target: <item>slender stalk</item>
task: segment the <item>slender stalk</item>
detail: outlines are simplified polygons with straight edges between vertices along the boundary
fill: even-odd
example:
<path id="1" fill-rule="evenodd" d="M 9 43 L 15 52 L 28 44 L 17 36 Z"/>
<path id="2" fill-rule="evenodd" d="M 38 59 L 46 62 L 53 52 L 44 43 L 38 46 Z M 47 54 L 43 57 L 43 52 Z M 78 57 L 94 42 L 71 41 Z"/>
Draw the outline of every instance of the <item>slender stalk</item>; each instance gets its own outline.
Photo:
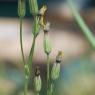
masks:
<path id="1" fill-rule="evenodd" d="M 39 95 L 39 93 L 35 94 L 38 95 Z"/>
<path id="2" fill-rule="evenodd" d="M 54 94 L 54 83 L 52 81 L 51 83 L 50 86 L 51 84 L 50 90 L 51 88 L 50 92 L 51 90 L 50 95 L 52 95 Z"/>
<path id="3" fill-rule="evenodd" d="M 28 90 L 29 77 L 30 79 L 31 73 L 31 68 L 33 60 L 33 57 L 35 45 L 36 37 L 34 35 L 33 40 L 33 42 L 31 48 L 28 59 L 28 64 L 29 72 L 28 79 L 26 76 L 25 79 L 25 84 L 24 91 L 24 95 L 27 95 Z M 39 95 L 39 93 L 36 94 Z"/>
<path id="4" fill-rule="evenodd" d="M 23 19 L 24 18 L 20 17 L 20 44 L 22 56 L 23 63 L 25 64 L 25 60 L 23 48 L 23 44 L 22 33 L 22 23 Z"/>
<path id="5" fill-rule="evenodd" d="M 49 58 L 49 54 L 47 54 L 47 95 L 50 95 L 50 63 Z"/>
<path id="6" fill-rule="evenodd" d="M 20 45 L 21 47 L 22 59 L 25 66 L 25 60 L 23 48 L 23 44 L 22 33 L 22 23 L 23 19 L 24 18 L 20 17 Z M 25 82 L 24 87 L 24 95 L 27 95 L 28 89 L 28 79 L 26 77 L 26 70 L 24 70 L 25 76 L 25 80 L 24 84 Z"/>
<path id="7" fill-rule="evenodd" d="M 29 56 L 28 63 L 30 66 L 32 63 L 33 57 L 35 45 L 36 37 L 33 37 L 33 41 L 32 45 Z"/>
<path id="8" fill-rule="evenodd" d="M 84 34 L 89 42 L 90 42 L 91 46 L 95 49 L 95 38 L 92 33 L 92 31 L 91 31 L 83 20 L 82 18 L 75 7 L 73 6 L 75 6 L 72 1 L 73 0 L 67 0 L 67 2 L 73 14 L 73 16 L 74 16 L 76 21 Z"/>
<path id="9" fill-rule="evenodd" d="M 27 78 L 25 76 L 25 80 L 24 84 L 25 82 L 24 89 L 24 95 L 27 95 L 28 89 L 28 84 L 29 82 Z"/>

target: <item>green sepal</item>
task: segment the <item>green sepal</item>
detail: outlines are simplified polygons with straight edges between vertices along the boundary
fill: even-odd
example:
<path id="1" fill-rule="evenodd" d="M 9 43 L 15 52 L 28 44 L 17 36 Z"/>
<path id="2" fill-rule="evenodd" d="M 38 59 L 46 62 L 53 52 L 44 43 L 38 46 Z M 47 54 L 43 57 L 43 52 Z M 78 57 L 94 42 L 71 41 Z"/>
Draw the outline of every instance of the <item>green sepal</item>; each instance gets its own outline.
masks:
<path id="1" fill-rule="evenodd" d="M 60 74 L 60 63 L 54 63 L 51 71 L 51 76 L 52 80 L 54 80 L 58 79 L 58 78 Z"/>
<path id="2" fill-rule="evenodd" d="M 34 15 L 37 14 L 38 14 L 38 5 L 37 0 L 29 0 L 30 13 Z"/>
<path id="3" fill-rule="evenodd" d="M 51 50 L 52 50 L 50 40 L 49 42 L 48 36 L 49 35 L 45 34 L 44 39 L 44 51 L 46 54 L 50 54 Z"/>
<path id="4" fill-rule="evenodd" d="M 35 76 L 34 81 L 34 88 L 36 92 L 40 92 L 42 87 L 42 83 L 40 75 L 39 76 Z"/>
<path id="5" fill-rule="evenodd" d="M 39 18 L 37 17 L 34 18 L 33 31 L 33 35 L 36 37 L 39 33 L 40 29 Z"/>

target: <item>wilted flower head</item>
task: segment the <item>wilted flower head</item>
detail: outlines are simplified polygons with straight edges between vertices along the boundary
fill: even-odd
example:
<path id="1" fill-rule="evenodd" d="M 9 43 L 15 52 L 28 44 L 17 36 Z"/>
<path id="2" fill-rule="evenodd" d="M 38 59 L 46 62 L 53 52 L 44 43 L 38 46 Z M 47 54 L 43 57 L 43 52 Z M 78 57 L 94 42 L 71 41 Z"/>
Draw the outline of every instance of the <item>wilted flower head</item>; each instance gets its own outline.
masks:
<path id="1" fill-rule="evenodd" d="M 40 9 L 38 14 L 41 16 L 44 16 L 47 9 L 47 6 L 45 5 Z"/>
<path id="2" fill-rule="evenodd" d="M 50 22 L 47 22 L 44 28 L 44 32 L 47 33 L 50 29 Z"/>
<path id="3" fill-rule="evenodd" d="M 45 5 L 40 9 L 39 13 L 40 19 L 40 21 L 39 21 L 42 28 L 44 29 L 46 25 L 45 12 L 46 14 L 47 7 Z"/>

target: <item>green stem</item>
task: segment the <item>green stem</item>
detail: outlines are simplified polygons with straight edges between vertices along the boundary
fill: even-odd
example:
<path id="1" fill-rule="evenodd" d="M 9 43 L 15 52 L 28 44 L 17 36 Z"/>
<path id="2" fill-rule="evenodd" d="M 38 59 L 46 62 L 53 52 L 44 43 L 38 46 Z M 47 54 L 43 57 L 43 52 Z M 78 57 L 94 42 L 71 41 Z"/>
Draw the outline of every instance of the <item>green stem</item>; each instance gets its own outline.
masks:
<path id="1" fill-rule="evenodd" d="M 54 83 L 52 81 L 51 84 L 49 85 L 51 85 L 50 89 L 51 89 L 50 95 L 53 95 L 54 93 Z"/>
<path id="2" fill-rule="evenodd" d="M 22 33 L 22 23 L 23 19 L 24 18 L 20 17 L 20 43 L 22 56 L 23 62 L 25 66 L 25 60 L 23 48 L 23 44 Z M 26 75 L 25 76 L 25 80 L 24 84 L 25 82 L 24 87 L 24 95 L 27 95 L 28 89 L 28 81 L 26 77 Z M 25 71 L 27 70 L 23 71 L 25 72 L 25 74 L 27 73 Z"/>
<path id="3" fill-rule="evenodd" d="M 47 95 L 50 95 L 50 65 L 49 58 L 49 54 L 47 54 Z"/>
<path id="4" fill-rule="evenodd" d="M 25 80 L 24 84 L 25 82 L 24 89 L 24 95 L 27 95 L 28 89 L 28 82 L 29 82 L 27 78 L 25 76 Z"/>
<path id="5" fill-rule="evenodd" d="M 32 45 L 28 59 L 28 63 L 29 71 L 29 78 L 30 80 L 31 75 L 31 74 L 33 70 L 31 70 L 33 59 L 34 51 L 35 47 L 36 37 L 35 38 L 34 36 Z M 32 67 L 32 69 L 33 69 L 33 68 Z M 28 81 L 29 81 L 29 80 L 28 80 Z"/>
<path id="6" fill-rule="evenodd" d="M 72 1 L 73 0 L 67 0 L 67 2 L 73 14 L 73 16 L 74 16 L 76 21 L 84 34 L 89 42 L 90 42 L 91 46 L 95 49 L 95 38 L 92 33 L 92 31 L 91 31 L 83 20 L 82 18 L 75 7 L 73 6 L 75 6 Z"/>
<path id="7" fill-rule="evenodd" d="M 23 62 L 25 65 L 25 60 L 23 48 L 23 44 L 22 33 L 22 23 L 23 19 L 24 18 L 20 17 L 20 44 L 22 56 Z"/>
<path id="8" fill-rule="evenodd" d="M 34 51 L 35 45 L 36 37 L 33 37 L 33 41 L 32 45 L 29 56 L 28 63 L 30 66 L 32 64 Z"/>
<path id="9" fill-rule="evenodd" d="M 36 95 L 39 95 L 39 92 L 37 92 Z"/>

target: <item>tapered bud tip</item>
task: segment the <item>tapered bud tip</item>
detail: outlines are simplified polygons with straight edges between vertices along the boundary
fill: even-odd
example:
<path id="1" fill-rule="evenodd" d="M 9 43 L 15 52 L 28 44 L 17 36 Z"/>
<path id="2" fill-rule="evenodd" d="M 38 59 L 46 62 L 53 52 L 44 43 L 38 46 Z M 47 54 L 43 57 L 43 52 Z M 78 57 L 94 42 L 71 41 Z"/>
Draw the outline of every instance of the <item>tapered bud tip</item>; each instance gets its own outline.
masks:
<path id="1" fill-rule="evenodd" d="M 35 70 L 35 76 L 39 76 L 40 74 L 40 69 L 38 65 Z"/>
<path id="2" fill-rule="evenodd" d="M 41 79 L 39 67 L 37 66 L 35 70 L 34 85 L 34 88 L 36 92 L 40 92 L 42 85 L 42 80 Z"/>
<path id="3" fill-rule="evenodd" d="M 61 51 L 59 51 L 57 57 L 56 58 L 56 62 L 59 63 L 61 62 L 64 55 L 65 54 Z"/>

